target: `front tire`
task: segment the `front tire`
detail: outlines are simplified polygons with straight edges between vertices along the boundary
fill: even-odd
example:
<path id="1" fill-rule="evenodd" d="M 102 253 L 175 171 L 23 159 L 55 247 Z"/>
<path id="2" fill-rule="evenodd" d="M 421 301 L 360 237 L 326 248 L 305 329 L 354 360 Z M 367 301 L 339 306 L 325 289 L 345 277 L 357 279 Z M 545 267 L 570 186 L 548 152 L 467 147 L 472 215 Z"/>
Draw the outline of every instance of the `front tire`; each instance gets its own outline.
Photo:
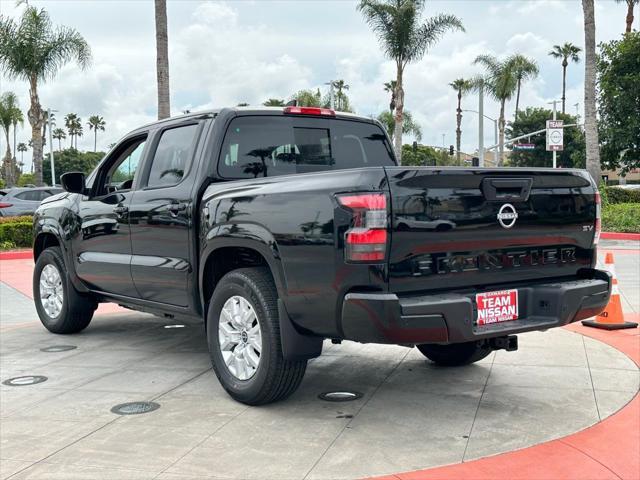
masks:
<path id="1" fill-rule="evenodd" d="M 72 284 L 67 273 L 61 249 L 57 247 L 49 247 L 41 253 L 36 262 L 33 277 L 33 294 L 38 315 L 42 323 L 50 332 L 58 334 L 70 334 L 80 332 L 88 326 L 98 303 L 91 296 L 79 293 Z"/>
<path id="2" fill-rule="evenodd" d="M 446 345 L 430 344 L 417 345 L 417 347 L 422 354 L 430 360 L 440 366 L 461 366 L 470 364 L 481 360 L 488 356 L 492 351 L 483 340 L 470 342 Z"/>
<path id="3" fill-rule="evenodd" d="M 221 384 L 231 397 L 242 403 L 250 405 L 262 405 L 285 399 L 299 387 L 306 369 L 306 361 L 288 361 L 283 358 L 277 302 L 278 297 L 274 282 L 267 268 L 243 268 L 228 273 L 219 282 L 212 296 L 207 315 L 207 339 L 213 368 Z"/>

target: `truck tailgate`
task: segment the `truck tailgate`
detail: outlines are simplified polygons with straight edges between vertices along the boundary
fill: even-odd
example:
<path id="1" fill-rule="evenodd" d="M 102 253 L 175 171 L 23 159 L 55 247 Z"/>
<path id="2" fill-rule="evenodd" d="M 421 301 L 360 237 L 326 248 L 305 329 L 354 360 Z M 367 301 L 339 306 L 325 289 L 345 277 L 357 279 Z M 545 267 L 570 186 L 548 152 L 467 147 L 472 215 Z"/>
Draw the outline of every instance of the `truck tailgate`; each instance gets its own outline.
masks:
<path id="1" fill-rule="evenodd" d="M 520 169 L 499 170 L 446 168 L 438 170 L 420 167 L 386 167 L 391 199 L 391 245 L 389 259 L 389 289 L 395 293 L 473 288 L 482 289 L 495 285 L 554 277 L 573 276 L 579 269 L 591 267 L 594 258 L 593 245 L 596 213 L 595 190 L 586 172 L 574 170 Z"/>

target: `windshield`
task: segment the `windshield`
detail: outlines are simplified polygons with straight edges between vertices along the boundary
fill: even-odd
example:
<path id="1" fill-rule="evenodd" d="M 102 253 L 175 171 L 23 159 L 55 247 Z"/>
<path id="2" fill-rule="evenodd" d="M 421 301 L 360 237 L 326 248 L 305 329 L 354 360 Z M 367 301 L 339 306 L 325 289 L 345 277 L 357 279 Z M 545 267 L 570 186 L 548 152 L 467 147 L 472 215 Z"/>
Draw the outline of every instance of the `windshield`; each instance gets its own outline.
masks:
<path id="1" fill-rule="evenodd" d="M 251 178 L 352 168 L 378 166 L 395 166 L 392 152 L 385 134 L 377 125 L 365 122 L 344 120 L 282 116 L 246 116 L 234 119 L 227 130 L 220 159 L 219 172 L 225 178 Z"/>

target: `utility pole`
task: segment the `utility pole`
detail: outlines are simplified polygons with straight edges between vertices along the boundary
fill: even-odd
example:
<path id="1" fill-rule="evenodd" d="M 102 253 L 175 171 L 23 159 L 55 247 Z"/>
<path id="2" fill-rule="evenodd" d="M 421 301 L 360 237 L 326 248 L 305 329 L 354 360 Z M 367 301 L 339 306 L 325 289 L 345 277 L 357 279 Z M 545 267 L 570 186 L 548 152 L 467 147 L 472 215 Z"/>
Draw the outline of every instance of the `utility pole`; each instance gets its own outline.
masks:
<path id="1" fill-rule="evenodd" d="M 445 143 L 445 139 L 446 135 L 444 132 L 442 135 L 443 148 L 446 148 Z"/>
<path id="2" fill-rule="evenodd" d="M 51 174 L 51 187 L 55 186 L 55 174 L 54 155 L 53 151 L 52 132 L 52 127 L 51 118 L 52 110 L 48 108 L 48 113 L 47 117 L 49 138 L 50 160 Z"/>
<path id="3" fill-rule="evenodd" d="M 479 144 L 478 151 L 479 163 L 479 167 L 484 167 L 484 142 L 483 133 L 484 135 L 483 124 L 484 117 L 483 108 L 483 84 L 481 81 L 479 88 Z"/>
<path id="4" fill-rule="evenodd" d="M 498 119 L 493 119 L 494 125 L 494 140 L 497 145 L 498 143 Z M 494 154 L 495 166 L 497 167 L 499 164 L 499 150 L 498 148 L 494 148 Z"/>
<path id="5" fill-rule="evenodd" d="M 554 100 L 554 101 L 548 103 L 553 105 L 553 121 L 557 120 L 557 106 L 558 100 Z M 557 168 L 557 153 L 555 150 L 552 152 L 553 158 L 553 169 Z"/>
<path id="6" fill-rule="evenodd" d="M 329 86 L 330 108 L 332 109 L 336 108 L 334 106 L 334 81 L 332 80 L 331 80 L 328 82 L 324 84 Z"/>

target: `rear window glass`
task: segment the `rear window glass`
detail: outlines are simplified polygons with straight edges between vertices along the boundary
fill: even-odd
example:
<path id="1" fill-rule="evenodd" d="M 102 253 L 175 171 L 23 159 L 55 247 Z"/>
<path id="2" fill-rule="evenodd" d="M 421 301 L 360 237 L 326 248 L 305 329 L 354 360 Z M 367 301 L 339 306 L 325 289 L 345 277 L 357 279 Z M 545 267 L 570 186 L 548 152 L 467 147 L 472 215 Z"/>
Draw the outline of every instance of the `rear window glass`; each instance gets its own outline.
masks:
<path id="1" fill-rule="evenodd" d="M 317 119 L 290 117 L 247 116 L 234 119 L 231 123 L 224 140 L 219 166 L 219 173 L 225 178 L 251 178 L 340 169 L 374 166 L 388 166 L 395 165 L 390 147 L 382 130 L 375 125 L 356 121 Z"/>

